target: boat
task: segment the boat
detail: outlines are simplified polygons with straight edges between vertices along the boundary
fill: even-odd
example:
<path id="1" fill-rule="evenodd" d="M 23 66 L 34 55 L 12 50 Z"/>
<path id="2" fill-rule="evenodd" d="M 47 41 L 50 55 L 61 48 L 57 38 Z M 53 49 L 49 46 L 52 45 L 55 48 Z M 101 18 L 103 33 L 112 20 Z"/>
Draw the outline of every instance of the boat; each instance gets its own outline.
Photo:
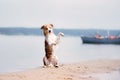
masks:
<path id="1" fill-rule="evenodd" d="M 98 34 L 94 36 L 81 36 L 81 38 L 83 43 L 87 43 L 92 44 L 92 43 L 97 44 L 120 44 L 120 35 L 118 36 L 109 35 L 109 31 L 108 33 L 108 36 L 102 36 L 99 34 Z"/>
<path id="2" fill-rule="evenodd" d="M 103 38 L 99 39 L 101 38 L 91 37 L 87 37 L 83 36 L 81 37 L 84 44 L 85 43 L 89 43 L 102 44 L 120 44 L 120 38 L 110 39 L 112 38 Z"/>

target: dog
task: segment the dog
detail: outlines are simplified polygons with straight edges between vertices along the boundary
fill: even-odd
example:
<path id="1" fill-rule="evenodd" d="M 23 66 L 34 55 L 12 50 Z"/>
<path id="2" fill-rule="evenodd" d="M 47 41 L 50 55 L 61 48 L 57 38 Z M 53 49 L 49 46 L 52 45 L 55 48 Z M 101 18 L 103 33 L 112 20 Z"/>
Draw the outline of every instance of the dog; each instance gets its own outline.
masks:
<path id="1" fill-rule="evenodd" d="M 64 34 L 60 32 L 59 32 L 57 36 L 54 34 L 53 28 L 53 24 L 46 24 L 41 27 L 41 28 L 43 31 L 45 38 L 45 56 L 43 57 L 43 61 L 44 67 L 50 67 L 54 66 L 55 67 L 59 67 L 58 62 L 58 58 L 54 53 L 55 46 L 60 42 L 60 37 L 63 36 L 64 36 Z"/>

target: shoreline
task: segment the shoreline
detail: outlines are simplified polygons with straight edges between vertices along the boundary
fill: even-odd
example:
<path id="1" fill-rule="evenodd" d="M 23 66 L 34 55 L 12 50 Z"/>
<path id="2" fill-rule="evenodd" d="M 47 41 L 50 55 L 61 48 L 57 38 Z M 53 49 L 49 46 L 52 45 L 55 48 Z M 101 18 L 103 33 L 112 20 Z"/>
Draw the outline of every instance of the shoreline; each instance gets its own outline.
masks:
<path id="1" fill-rule="evenodd" d="M 4 74 L 0 74 L 0 80 L 99 80 L 99 78 L 92 76 L 90 75 L 92 74 L 96 74 L 109 73 L 115 71 L 120 71 L 120 59 L 116 60 L 97 60 L 87 61 L 83 61 L 78 63 L 66 64 L 62 64 L 58 67 L 60 68 L 44 68 L 40 67 L 33 69 L 26 70 L 24 71 L 9 73 Z M 91 76 L 88 76 L 89 75 Z"/>

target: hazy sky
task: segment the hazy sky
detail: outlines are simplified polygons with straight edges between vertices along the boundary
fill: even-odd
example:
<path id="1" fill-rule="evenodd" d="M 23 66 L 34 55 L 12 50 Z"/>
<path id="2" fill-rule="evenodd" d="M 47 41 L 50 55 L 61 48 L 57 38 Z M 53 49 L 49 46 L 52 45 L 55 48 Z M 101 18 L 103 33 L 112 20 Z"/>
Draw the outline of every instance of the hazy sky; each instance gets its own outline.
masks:
<path id="1" fill-rule="evenodd" d="M 41 27 L 41 25 L 49 23 L 53 23 L 54 24 L 56 28 L 101 28 L 119 28 L 120 30 L 120 0 L 0 0 L 0 27 L 13 27 L 11 26 L 18 27 Z"/>

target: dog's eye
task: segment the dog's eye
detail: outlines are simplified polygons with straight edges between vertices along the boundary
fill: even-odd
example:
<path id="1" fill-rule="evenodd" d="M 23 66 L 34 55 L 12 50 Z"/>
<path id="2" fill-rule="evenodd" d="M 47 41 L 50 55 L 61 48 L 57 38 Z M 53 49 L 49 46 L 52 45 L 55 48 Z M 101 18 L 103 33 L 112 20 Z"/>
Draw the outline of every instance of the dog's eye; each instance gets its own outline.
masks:
<path id="1" fill-rule="evenodd" d="M 45 28 L 45 30 L 48 30 L 48 28 Z"/>

